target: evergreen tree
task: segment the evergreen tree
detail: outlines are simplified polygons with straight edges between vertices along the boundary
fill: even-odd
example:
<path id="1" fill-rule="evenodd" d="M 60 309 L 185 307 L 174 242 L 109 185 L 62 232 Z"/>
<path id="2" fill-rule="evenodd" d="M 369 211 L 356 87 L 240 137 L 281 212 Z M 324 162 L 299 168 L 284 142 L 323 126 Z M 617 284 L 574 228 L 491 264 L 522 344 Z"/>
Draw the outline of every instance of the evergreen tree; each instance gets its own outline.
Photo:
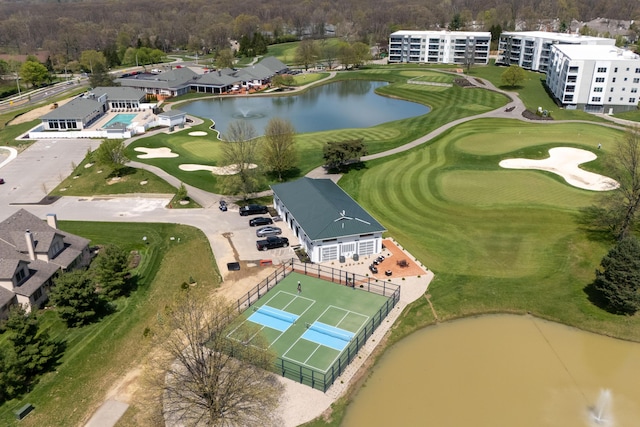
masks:
<path id="1" fill-rule="evenodd" d="M 54 341 L 50 339 L 46 331 L 40 331 L 38 319 L 34 311 L 27 314 L 23 308 L 19 306 L 15 306 L 10 309 L 9 317 L 6 323 L 8 335 L 7 341 L 12 345 L 15 356 L 15 365 L 20 375 L 24 375 L 28 382 L 32 382 L 36 376 L 46 371 L 55 361 L 58 357 L 59 353 L 59 347 Z"/>
<path id="2" fill-rule="evenodd" d="M 58 313 L 62 319 L 66 322 L 69 327 L 79 327 L 89 323 L 96 319 L 98 310 L 101 304 L 99 296 L 96 292 L 94 284 L 91 278 L 85 270 L 74 270 L 63 274 L 57 277 L 50 298 L 51 304 L 55 306 Z"/>
<path id="3" fill-rule="evenodd" d="M 25 386 L 27 382 L 22 369 L 17 364 L 15 356 L 15 353 L 4 348 L 0 348 L 0 404 L 17 396 L 26 390 Z"/>
<path id="4" fill-rule="evenodd" d="M 107 300 L 112 300 L 127 293 L 128 255 L 125 251 L 114 245 L 108 245 L 101 249 L 97 258 L 93 261 L 92 270 L 97 284 L 100 289 L 100 294 L 104 296 Z M 186 188 L 184 197 L 186 198 Z"/>
<path id="5" fill-rule="evenodd" d="M 640 308 L 640 242 L 633 235 L 628 235 L 617 243 L 601 261 L 602 270 L 596 270 L 596 278 L 594 284 L 595 289 L 600 293 L 614 312 L 632 315 Z"/>

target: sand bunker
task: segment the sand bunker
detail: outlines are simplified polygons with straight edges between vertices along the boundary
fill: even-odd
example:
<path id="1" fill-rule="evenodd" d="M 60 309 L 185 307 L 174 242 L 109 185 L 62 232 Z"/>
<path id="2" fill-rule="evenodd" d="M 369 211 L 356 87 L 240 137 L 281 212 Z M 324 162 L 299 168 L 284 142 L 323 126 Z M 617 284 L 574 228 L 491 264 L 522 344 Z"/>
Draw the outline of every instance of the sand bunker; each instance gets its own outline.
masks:
<path id="1" fill-rule="evenodd" d="M 500 162 L 499 165 L 504 168 L 513 169 L 534 169 L 548 171 L 561 176 L 571 185 L 583 189 L 597 191 L 607 191 L 615 189 L 619 186 L 618 182 L 610 178 L 580 169 L 577 165 L 594 160 L 598 157 L 590 151 L 580 149 L 565 147 L 557 147 L 549 150 L 549 158 L 541 160 L 523 159 L 507 159 Z"/>
<path id="2" fill-rule="evenodd" d="M 136 156 L 141 159 L 166 158 L 174 158 L 180 156 L 176 153 L 173 153 L 170 148 L 166 147 L 158 148 L 135 147 L 134 150 L 140 152 L 147 153 Z"/>
<path id="3" fill-rule="evenodd" d="M 238 165 L 229 165 L 222 167 L 210 166 L 206 165 L 190 164 L 183 164 L 178 167 L 182 170 L 187 171 L 193 171 L 206 170 L 211 172 L 217 175 L 233 175 L 238 173 Z M 249 164 L 247 168 L 252 169 L 257 168 L 257 164 Z"/>
<path id="4" fill-rule="evenodd" d="M 202 131 L 193 131 L 188 133 L 189 136 L 206 136 L 207 134 L 206 132 Z"/>

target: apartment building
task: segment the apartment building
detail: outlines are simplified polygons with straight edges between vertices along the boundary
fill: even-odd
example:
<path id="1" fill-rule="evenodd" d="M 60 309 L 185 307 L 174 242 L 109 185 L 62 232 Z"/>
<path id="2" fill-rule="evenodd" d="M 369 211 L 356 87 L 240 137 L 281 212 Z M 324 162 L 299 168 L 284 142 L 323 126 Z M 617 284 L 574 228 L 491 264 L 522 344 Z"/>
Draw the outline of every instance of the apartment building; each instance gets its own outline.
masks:
<path id="1" fill-rule="evenodd" d="M 550 63 L 547 72 L 546 85 L 559 104 L 568 109 L 580 109 L 588 112 L 609 114 L 636 109 L 638 105 L 640 82 L 640 56 L 632 52 L 611 46 L 601 45 L 592 46 L 584 45 L 552 45 L 550 52 Z"/>
<path id="2" fill-rule="evenodd" d="M 413 31 L 404 30 L 391 33 L 389 41 L 389 63 L 397 63 L 458 64 L 462 65 L 473 64 L 488 64 L 491 36 L 490 32 L 440 31 Z"/>
<path id="3" fill-rule="evenodd" d="M 545 73 L 550 62 L 551 47 L 554 45 L 566 45 L 611 46 L 615 46 L 615 39 L 577 35 L 577 34 L 556 33 L 540 31 L 527 31 L 523 32 L 503 32 L 500 36 L 498 47 L 498 56 L 496 60 L 496 65 L 517 65 L 528 70 L 537 71 Z"/>

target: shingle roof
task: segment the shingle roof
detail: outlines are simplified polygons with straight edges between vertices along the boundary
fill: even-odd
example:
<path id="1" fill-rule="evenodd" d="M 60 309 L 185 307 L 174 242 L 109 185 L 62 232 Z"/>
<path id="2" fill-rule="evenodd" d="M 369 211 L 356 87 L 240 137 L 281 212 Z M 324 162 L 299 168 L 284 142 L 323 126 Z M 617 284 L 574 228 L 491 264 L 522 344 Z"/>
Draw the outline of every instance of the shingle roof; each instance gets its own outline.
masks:
<path id="1" fill-rule="evenodd" d="M 15 294 L 12 292 L 7 290 L 0 286 L 0 307 L 4 306 L 15 298 Z"/>
<path id="2" fill-rule="evenodd" d="M 19 287 L 22 289 L 21 294 L 28 295 L 37 289 L 39 285 L 45 282 L 62 267 L 66 269 L 81 255 L 83 250 L 88 246 L 90 240 L 51 227 L 44 221 L 24 209 L 21 209 L 0 223 L 0 278 L 12 278 L 20 262 L 28 262 L 30 270 L 33 274 Z M 46 253 L 54 240 L 55 236 L 62 236 L 64 243 L 64 249 L 48 262 L 40 260 L 30 260 L 25 237 L 26 230 L 30 231 L 34 240 L 34 248 L 36 253 Z"/>
<path id="3" fill-rule="evenodd" d="M 332 181 L 328 179 L 313 179 L 305 177 L 295 181 L 271 186 L 275 197 L 280 199 L 311 240 L 319 240 L 386 231 L 384 227 L 338 186 Z"/>
<path id="4" fill-rule="evenodd" d="M 288 67 L 281 61 L 275 57 L 271 56 L 263 59 L 258 63 L 270 70 L 275 74 L 288 70 Z"/>
<path id="5" fill-rule="evenodd" d="M 188 68 L 180 68 L 158 74 L 140 74 L 130 77 L 115 79 L 119 83 L 123 86 L 168 89 L 177 89 L 189 85 L 197 79 L 198 75 L 193 71 Z"/>

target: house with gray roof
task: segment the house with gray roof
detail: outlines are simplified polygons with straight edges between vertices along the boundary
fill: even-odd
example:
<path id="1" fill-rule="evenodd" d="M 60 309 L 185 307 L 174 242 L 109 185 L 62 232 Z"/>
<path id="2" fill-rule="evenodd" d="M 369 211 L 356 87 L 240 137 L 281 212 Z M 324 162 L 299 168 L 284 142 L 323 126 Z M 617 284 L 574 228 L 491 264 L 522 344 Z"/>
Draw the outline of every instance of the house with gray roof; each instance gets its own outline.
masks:
<path id="1" fill-rule="evenodd" d="M 46 302 L 53 280 L 59 272 L 87 266 L 90 261 L 89 240 L 57 229 L 57 219 L 55 214 L 48 214 L 46 222 L 25 210 L 22 209 L 0 223 L 0 318 L 6 318 L 10 305 L 21 304 L 28 311 L 33 307 L 39 307 Z"/>
<path id="2" fill-rule="evenodd" d="M 302 248 L 305 249 L 312 262 L 323 262 L 337 260 L 343 261 L 347 259 L 376 254 L 382 251 L 382 233 L 386 231 L 384 227 L 335 183 L 328 179 L 313 179 L 305 177 L 295 181 L 272 185 L 274 201 L 274 207 L 283 220 L 298 238 Z"/>

